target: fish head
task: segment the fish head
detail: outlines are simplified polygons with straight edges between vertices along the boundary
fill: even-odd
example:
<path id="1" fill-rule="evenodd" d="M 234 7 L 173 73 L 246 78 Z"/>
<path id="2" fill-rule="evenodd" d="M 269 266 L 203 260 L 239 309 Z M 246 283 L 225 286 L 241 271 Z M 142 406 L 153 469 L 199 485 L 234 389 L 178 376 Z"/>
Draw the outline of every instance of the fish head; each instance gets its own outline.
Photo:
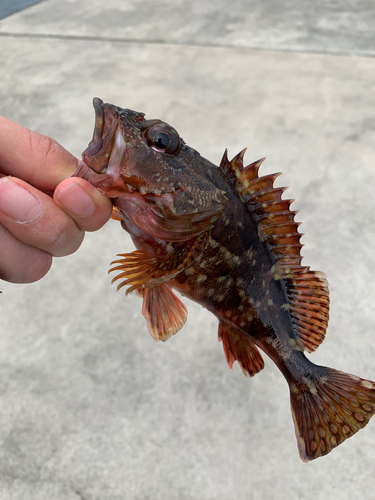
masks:
<path id="1" fill-rule="evenodd" d="M 89 145 L 82 154 L 82 161 L 75 175 L 86 179 L 111 198 L 123 216 L 147 233 L 168 241 L 182 241 L 209 229 L 220 217 L 228 202 L 223 191 L 216 187 L 209 170 L 216 167 L 200 156 L 198 152 L 187 146 L 173 127 L 160 120 L 146 120 L 144 114 L 105 103 L 96 97 L 93 102 L 96 116 L 93 138 Z"/>

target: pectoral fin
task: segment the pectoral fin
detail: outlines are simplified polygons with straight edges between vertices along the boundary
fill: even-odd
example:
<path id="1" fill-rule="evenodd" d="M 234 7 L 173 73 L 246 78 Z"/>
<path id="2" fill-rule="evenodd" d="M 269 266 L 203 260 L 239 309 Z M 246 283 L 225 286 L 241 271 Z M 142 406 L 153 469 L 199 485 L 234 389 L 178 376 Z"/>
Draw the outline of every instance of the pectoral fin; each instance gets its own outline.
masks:
<path id="1" fill-rule="evenodd" d="M 123 279 L 117 287 L 117 291 L 124 286 L 129 286 L 126 292 L 127 295 L 138 288 L 147 288 L 157 286 L 174 278 L 180 272 L 191 264 L 203 251 L 208 243 L 209 237 L 209 233 L 205 232 L 190 240 L 176 245 L 173 250 L 165 254 L 155 254 L 147 251 L 139 250 L 126 254 L 118 254 L 123 258 L 112 262 L 111 264 L 119 264 L 108 271 L 122 271 L 112 279 L 112 283 L 118 280 Z"/>
<path id="2" fill-rule="evenodd" d="M 173 293 L 171 287 L 167 282 L 172 279 L 180 272 L 191 264 L 205 249 L 209 240 L 209 233 L 205 232 L 188 241 L 178 244 L 168 253 L 160 254 L 139 250 L 126 254 L 119 254 L 123 258 L 110 263 L 117 265 L 108 271 L 121 271 L 118 275 L 113 278 L 112 283 L 121 280 L 116 290 L 128 285 L 127 294 L 135 290 L 139 296 L 143 297 L 142 313 L 146 320 L 149 332 L 155 341 L 165 341 L 180 330 L 186 321 L 187 317 L 187 310 L 183 303 Z"/>

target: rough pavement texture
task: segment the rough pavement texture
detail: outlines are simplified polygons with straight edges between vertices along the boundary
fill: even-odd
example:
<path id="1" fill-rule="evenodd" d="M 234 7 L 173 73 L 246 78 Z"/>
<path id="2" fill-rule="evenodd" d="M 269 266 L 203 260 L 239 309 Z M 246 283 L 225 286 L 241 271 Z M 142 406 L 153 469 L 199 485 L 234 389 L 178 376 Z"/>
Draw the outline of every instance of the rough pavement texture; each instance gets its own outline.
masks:
<path id="1" fill-rule="evenodd" d="M 309 359 L 374 380 L 375 216 L 375 117 L 374 5 L 370 1 L 332 2 L 272 1 L 210 1 L 48 0 L 0 21 L 0 114 L 56 139 L 78 157 L 91 139 L 95 115 L 90 102 L 95 95 L 108 102 L 145 112 L 148 118 L 163 118 L 177 129 L 187 143 L 217 164 L 226 146 L 231 156 L 248 145 L 247 162 L 267 156 L 261 172 L 284 171 L 278 185 L 289 185 L 288 197 L 298 199 L 292 207 L 301 211 L 304 263 L 327 273 L 331 292 L 331 318 L 326 341 Z M 112 220 L 101 231 L 89 235 L 76 255 L 56 260 L 49 275 L 31 286 L 1 283 L 0 372 L 0 498 L 6 500 L 208 500 L 225 499 L 248 500 L 373 499 L 375 483 L 375 422 L 326 457 L 306 465 L 299 461 L 290 411 L 288 389 L 283 377 L 268 359 L 264 371 L 251 380 L 244 378 L 237 365 L 229 372 L 217 336 L 217 320 L 196 304 L 188 303 L 189 319 L 183 330 L 165 344 L 155 344 L 147 332 L 139 298 L 116 293 L 106 272 L 115 254 L 132 250 L 131 238 Z"/>

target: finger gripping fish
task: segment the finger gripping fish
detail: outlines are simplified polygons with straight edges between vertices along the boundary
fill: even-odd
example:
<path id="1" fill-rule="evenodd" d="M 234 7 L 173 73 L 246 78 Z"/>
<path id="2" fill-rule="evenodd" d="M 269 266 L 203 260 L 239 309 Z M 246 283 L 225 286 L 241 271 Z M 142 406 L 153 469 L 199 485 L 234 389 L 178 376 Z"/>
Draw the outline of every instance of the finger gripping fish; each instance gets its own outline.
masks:
<path id="1" fill-rule="evenodd" d="M 76 175 L 85 178 L 112 199 L 115 208 L 114 216 L 131 236 L 137 250 L 129 254 L 120 254 L 110 270 L 118 272 L 113 281 L 118 283 L 118 289 L 128 286 L 127 293 L 134 291 L 143 299 L 142 311 L 152 338 L 164 341 L 181 329 L 187 318 L 187 309 L 173 291 L 177 291 L 211 311 L 219 320 L 219 336 L 229 368 L 237 361 L 245 375 L 253 376 L 265 366 L 259 348 L 275 362 L 289 384 L 291 407 L 301 460 L 307 461 L 326 454 L 364 426 L 375 412 L 375 383 L 329 368 L 313 364 L 303 353 L 315 351 L 324 338 L 328 321 L 329 299 L 328 285 L 324 274 L 301 265 L 301 235 L 294 219 L 296 212 L 290 210 L 291 200 L 281 199 L 285 188 L 273 187 L 278 174 L 258 176 L 261 160 L 243 167 L 244 150 L 229 161 L 226 150 L 218 168 L 184 143 L 175 129 L 160 120 L 146 120 L 144 114 L 104 103 L 95 97 L 96 124 L 92 141 L 82 155 L 82 161 Z"/>

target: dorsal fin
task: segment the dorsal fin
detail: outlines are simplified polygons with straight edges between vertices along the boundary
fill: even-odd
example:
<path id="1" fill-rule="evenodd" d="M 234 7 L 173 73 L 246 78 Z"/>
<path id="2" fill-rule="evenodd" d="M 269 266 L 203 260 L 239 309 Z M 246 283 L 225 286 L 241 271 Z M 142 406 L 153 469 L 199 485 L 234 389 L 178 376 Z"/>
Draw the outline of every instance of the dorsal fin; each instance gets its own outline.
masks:
<path id="1" fill-rule="evenodd" d="M 282 200 L 282 194 L 287 188 L 274 188 L 274 182 L 280 173 L 258 177 L 258 170 L 265 158 L 252 163 L 244 168 L 242 160 L 245 150 L 229 161 L 225 150 L 220 166 L 229 179 L 233 184 L 257 222 L 258 234 L 261 241 L 267 243 L 271 254 L 275 258 L 275 263 L 271 270 L 275 279 L 284 279 L 289 302 L 285 307 L 289 308 L 295 333 L 299 341 L 300 346 L 310 352 L 314 351 L 324 339 L 328 321 L 329 299 L 328 283 L 323 273 L 311 271 L 309 267 L 301 266 L 302 257 L 300 253 L 302 246 L 299 239 L 304 235 L 298 232 L 299 223 L 294 221 L 294 217 L 298 212 L 290 210 L 290 205 L 295 200 Z"/>
<path id="2" fill-rule="evenodd" d="M 239 153 L 229 162 L 227 154 L 227 148 L 225 151 L 221 160 L 220 167 L 224 172 L 229 179 L 233 182 L 236 180 L 238 173 L 243 171 L 244 167 L 243 166 L 243 159 L 244 155 L 247 150 L 247 147 Z"/>

